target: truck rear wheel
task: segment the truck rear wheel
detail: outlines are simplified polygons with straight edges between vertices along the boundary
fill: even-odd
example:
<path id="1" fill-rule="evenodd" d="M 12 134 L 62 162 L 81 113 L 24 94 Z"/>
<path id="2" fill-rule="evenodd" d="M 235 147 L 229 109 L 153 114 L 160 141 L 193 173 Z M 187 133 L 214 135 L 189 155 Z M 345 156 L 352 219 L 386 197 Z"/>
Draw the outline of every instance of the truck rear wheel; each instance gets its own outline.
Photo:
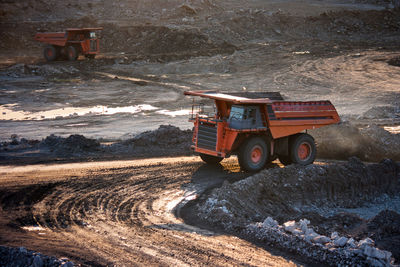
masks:
<path id="1" fill-rule="evenodd" d="M 205 163 L 210 164 L 217 164 L 223 160 L 223 158 L 221 157 L 214 156 L 206 154 L 200 153 L 200 157 Z"/>
<path id="2" fill-rule="evenodd" d="M 316 148 L 314 138 L 308 134 L 302 133 L 303 134 L 299 134 L 294 137 L 290 147 L 290 157 L 293 163 L 302 165 L 306 165 L 311 164 L 314 162 L 316 155 Z"/>
<path id="3" fill-rule="evenodd" d="M 242 170 L 251 172 L 255 172 L 261 170 L 265 165 L 268 160 L 268 150 L 267 145 L 263 138 L 259 137 L 254 137 L 249 139 L 241 146 L 239 151 L 238 158 L 239 164 Z"/>
<path id="4" fill-rule="evenodd" d="M 43 53 L 44 51 L 44 56 L 47 61 L 54 61 L 57 57 L 58 55 L 56 47 L 52 45 L 49 45 L 45 47 Z"/>
<path id="5" fill-rule="evenodd" d="M 78 57 L 78 50 L 73 46 L 69 46 L 67 49 L 67 54 L 68 60 L 73 61 L 75 61 Z"/>

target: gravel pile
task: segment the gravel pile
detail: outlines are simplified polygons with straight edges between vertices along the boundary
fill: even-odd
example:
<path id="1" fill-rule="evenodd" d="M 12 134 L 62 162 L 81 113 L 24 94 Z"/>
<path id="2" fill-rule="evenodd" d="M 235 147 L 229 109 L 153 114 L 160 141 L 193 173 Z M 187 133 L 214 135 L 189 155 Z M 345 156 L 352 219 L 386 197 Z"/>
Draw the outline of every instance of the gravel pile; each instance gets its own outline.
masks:
<path id="1" fill-rule="evenodd" d="M 13 78 L 19 78 L 30 75 L 46 76 L 63 74 L 67 74 L 67 75 L 79 73 L 80 71 L 76 68 L 72 66 L 67 66 L 45 65 L 37 65 L 25 64 L 21 63 L 12 66 L 0 72 L 3 75 Z"/>
<path id="2" fill-rule="evenodd" d="M 35 157 L 40 161 L 59 159 L 73 159 L 118 157 L 154 157 L 165 156 L 188 155 L 192 154 L 190 149 L 192 137 L 192 130 L 182 130 L 177 127 L 169 125 L 161 125 L 158 129 L 151 131 L 147 131 L 137 135 L 130 139 L 109 144 L 101 144 L 99 140 L 93 139 L 80 135 L 72 135 L 65 137 L 51 135 L 42 140 L 28 140 L 24 138 L 20 138 L 14 134 L 10 141 L 0 142 L 0 161 L 16 163 L 20 160 L 34 162 Z"/>
<path id="3" fill-rule="evenodd" d="M 182 131 L 177 127 L 170 125 L 160 125 L 159 128 L 153 131 L 147 131 L 139 134 L 133 138 L 124 143 L 131 143 L 136 146 L 157 146 L 161 147 L 182 146 L 186 147 L 191 143 L 192 131 L 190 130 L 186 130 Z"/>
<path id="4" fill-rule="evenodd" d="M 267 217 L 264 222 L 254 223 L 247 225 L 243 233 L 267 244 L 274 245 L 309 258 L 315 261 L 322 262 L 332 266 L 389 266 L 395 263 L 391 252 L 376 248 L 373 239 L 367 238 L 357 241 L 355 239 L 341 236 L 337 232 L 333 232 L 330 237 L 318 234 L 313 228 L 308 227 L 309 222 L 306 218 L 299 221 L 289 221 L 280 226 L 272 217 Z"/>
<path id="5" fill-rule="evenodd" d="M 197 204 L 198 216 L 210 224 L 219 226 L 232 233 L 241 235 L 296 252 L 311 259 L 334 265 L 343 264 L 351 265 L 356 264 L 376 264 L 381 267 L 393 261 L 391 252 L 384 252 L 374 246 L 374 242 L 363 245 L 366 241 L 357 241 L 357 231 L 351 232 L 339 231 L 340 236 L 334 232 L 353 218 L 351 214 L 338 215 L 334 214 L 328 218 L 323 217 L 326 212 L 341 208 L 355 208 L 374 201 L 384 195 L 397 198 L 400 187 L 400 164 L 390 160 L 385 160 L 378 164 L 364 164 L 357 158 L 351 158 L 348 162 L 326 165 L 313 165 L 305 166 L 291 165 L 284 168 L 276 168 L 264 170 L 257 174 L 232 184 L 225 182 L 223 186 L 214 190 Z M 332 221 L 331 229 L 325 229 L 324 234 L 319 234 L 319 224 L 327 221 Z M 399 240 L 394 233 L 386 240 L 391 244 L 393 249 Z M 400 221 L 393 224 L 385 224 L 393 228 L 400 227 Z M 372 236 L 372 228 L 368 234 Z M 378 233 L 382 230 L 373 229 Z M 368 236 L 366 232 L 362 239 Z"/>
<path id="6" fill-rule="evenodd" d="M 114 153 L 126 151 L 135 155 L 146 156 L 176 155 L 186 155 L 191 153 L 190 149 L 192 136 L 192 130 L 182 130 L 177 127 L 170 125 L 161 125 L 159 128 L 153 131 L 147 131 L 137 135 L 134 137 L 125 141 L 111 145 L 108 150 Z"/>
<path id="7" fill-rule="evenodd" d="M 41 147 L 45 147 L 50 149 L 50 150 L 62 155 L 63 154 L 67 155 L 72 154 L 78 154 L 86 152 L 93 152 L 100 151 L 100 144 L 97 140 L 93 139 L 87 138 L 81 135 L 71 135 L 67 138 L 51 135 L 42 140 L 40 144 Z"/>
<path id="8" fill-rule="evenodd" d="M 58 259 L 54 257 L 47 256 L 40 253 L 28 250 L 23 247 L 17 248 L 13 248 L 2 246 L 0 246 L 0 266 L 6 266 L 43 267 L 68 267 L 77 266 L 73 262 L 66 259 Z"/>

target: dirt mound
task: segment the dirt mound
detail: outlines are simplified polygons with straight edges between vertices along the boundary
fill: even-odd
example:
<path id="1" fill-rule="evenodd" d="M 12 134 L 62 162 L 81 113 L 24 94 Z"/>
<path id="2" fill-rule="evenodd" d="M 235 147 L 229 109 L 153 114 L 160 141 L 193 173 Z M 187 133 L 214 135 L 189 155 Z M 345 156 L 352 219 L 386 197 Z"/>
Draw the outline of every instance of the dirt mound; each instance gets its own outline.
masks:
<path id="1" fill-rule="evenodd" d="M 162 125 L 154 131 L 147 131 L 137 135 L 130 139 L 109 144 L 102 144 L 99 140 L 88 138 L 82 135 L 71 135 L 68 137 L 64 137 L 53 135 L 48 136 L 41 141 L 37 140 L 28 140 L 24 138 L 20 138 L 16 135 L 12 136 L 10 141 L 0 143 L 0 162 L 4 164 L 13 164 L 27 162 L 35 163 L 37 160 L 38 162 L 59 160 L 63 159 L 68 160 L 74 160 L 110 158 L 143 157 L 173 156 L 176 155 L 189 155 L 192 153 L 190 149 L 192 134 L 192 130 L 182 130 L 177 127 L 169 125 Z"/>
<path id="2" fill-rule="evenodd" d="M 190 149 L 192 134 L 192 130 L 181 130 L 177 127 L 170 125 L 161 125 L 159 128 L 153 131 L 147 131 L 140 134 L 133 138 L 110 146 L 110 150 L 115 153 L 120 150 L 123 151 L 128 149 L 132 154 L 140 156 L 148 156 L 171 155 L 186 155 L 190 153 Z"/>
<path id="3" fill-rule="evenodd" d="M 16 248 L 4 247 L 6 246 L 0 246 L 0 265 L 3 266 L 44 266 L 53 267 L 62 266 L 69 267 L 76 266 L 75 264 L 67 259 L 57 259 L 57 258 L 44 255 L 43 254 L 28 250 L 24 247 Z"/>
<path id="4" fill-rule="evenodd" d="M 138 60 L 150 55 L 162 55 L 160 60 L 173 60 L 203 55 L 210 55 L 232 53 L 237 46 L 252 40 L 288 40 L 310 38 L 326 41 L 339 40 L 362 41 L 381 43 L 385 40 L 392 42 L 396 39 L 394 33 L 398 31 L 400 23 L 400 11 L 395 9 L 390 10 L 346 11 L 327 12 L 317 16 L 302 17 L 279 11 L 275 12 L 262 9 L 254 9 L 224 10 L 208 1 L 200 3 L 181 3 L 177 2 L 173 6 L 156 11 L 154 7 L 140 13 L 137 6 L 133 7 L 132 3 L 110 4 L 86 6 L 77 3 L 63 4 L 59 7 L 50 8 L 46 5 L 36 10 L 41 5 L 30 4 L 24 5 L 25 12 L 24 16 L 32 16 L 31 21 L 27 20 L 22 22 L 8 19 L 1 23 L 0 32 L 2 36 L 1 48 L 7 50 L 13 50 L 17 49 L 23 51 L 27 48 L 39 48 L 43 46 L 33 39 L 34 33 L 41 31 L 62 31 L 66 28 L 73 27 L 103 27 L 101 43 L 102 51 L 107 52 L 122 52 L 135 54 Z M 53 17 L 61 11 L 70 10 L 71 16 L 59 14 L 56 19 L 37 19 L 36 15 Z M 118 21 L 128 17 L 137 18 L 131 22 Z M 196 14 L 200 12 L 211 12 L 203 17 Z M 14 7 L 13 10 L 20 12 L 21 7 Z M 114 14 L 115 19 L 110 19 L 110 14 Z M 159 18 L 158 22 L 154 20 L 155 16 Z"/>
<path id="5" fill-rule="evenodd" d="M 244 40 L 263 39 L 267 38 L 271 40 L 294 39 L 312 38 L 325 41 L 344 40 L 354 41 L 367 40 L 370 42 L 381 42 L 382 38 L 391 39 L 390 32 L 399 30 L 399 10 L 391 10 L 345 11 L 333 11 L 325 12 L 317 16 L 295 16 L 291 14 L 279 11 L 271 13 L 269 10 L 243 10 L 243 9 L 235 12 L 220 23 L 226 27 L 223 29 L 219 29 L 219 34 L 234 44 Z M 379 31 L 379 37 L 375 34 Z"/>
<path id="6" fill-rule="evenodd" d="M 399 261 L 400 259 L 400 214 L 394 211 L 388 210 L 382 211 L 367 223 L 368 228 L 364 236 L 369 236 L 374 239 L 378 247 L 382 249 L 387 250 L 392 252 L 394 257 Z"/>
<path id="7" fill-rule="evenodd" d="M 348 162 L 326 165 L 310 165 L 305 167 L 293 165 L 283 168 L 268 169 L 246 179 L 230 184 L 226 182 L 221 188 L 215 189 L 206 198 L 197 204 L 198 216 L 213 225 L 217 225 L 237 234 L 243 234 L 243 227 L 255 221 L 262 221 L 267 217 L 272 217 L 278 220 L 281 224 L 286 221 L 301 218 L 306 218 L 310 220 L 314 230 L 325 230 L 323 234 L 331 234 L 339 225 L 358 226 L 362 221 L 358 216 L 344 213 L 328 217 L 323 216 L 341 208 L 355 208 L 367 203 L 373 202 L 382 195 L 397 196 L 400 188 L 400 164 L 390 160 L 385 160 L 378 164 L 365 164 L 356 158 L 351 158 Z M 250 226 L 251 237 L 257 236 L 258 226 Z M 287 238 L 281 236 L 282 233 L 278 231 L 273 234 L 279 236 L 273 242 Z M 331 222 L 330 226 L 336 226 L 327 229 L 326 221 Z M 305 229 L 299 242 L 305 238 Z M 262 235 L 262 239 L 269 240 L 267 236 Z M 326 239 L 328 244 L 331 240 Z M 307 247 L 307 256 L 309 252 Z"/>
<path id="8" fill-rule="evenodd" d="M 392 134 L 380 127 L 373 125 L 360 129 L 350 123 L 346 122 L 337 125 L 333 125 L 317 129 L 310 132 L 315 139 L 317 144 L 317 153 L 319 158 L 336 159 L 347 159 L 352 156 L 355 156 L 363 160 L 377 162 L 385 158 L 391 158 L 395 160 L 400 160 L 400 153 L 398 149 L 400 146 L 400 134 Z"/>
<path id="9" fill-rule="evenodd" d="M 200 207 L 206 217 L 229 226 L 232 217 L 247 221 L 259 220 L 268 216 L 272 216 L 282 222 L 311 209 L 315 210 L 339 207 L 354 208 L 383 194 L 393 195 L 397 193 L 399 188 L 400 166 L 391 160 L 385 160 L 378 164 L 365 164 L 356 158 L 351 158 L 348 162 L 340 164 L 322 165 L 311 165 L 303 167 L 295 165 L 291 165 L 284 168 L 267 169 L 251 177 L 233 184 L 224 184 L 220 189 L 215 189 L 205 203 Z M 217 215 L 214 219 L 209 216 Z"/>
<path id="10" fill-rule="evenodd" d="M 236 48 L 232 45 L 224 41 L 218 42 L 210 39 L 208 36 L 197 29 L 176 29 L 163 26 L 130 26 L 122 27 L 112 24 L 104 25 L 104 29 L 102 35 L 107 38 L 103 42 L 104 51 L 111 51 L 118 52 L 123 51 L 127 53 L 133 53 L 141 57 L 152 55 L 158 55 L 163 59 L 168 60 L 168 54 L 172 59 L 187 58 L 192 56 L 209 55 L 229 53 L 233 53 Z M 164 59 L 162 54 L 166 54 Z M 176 58 L 172 58 L 175 54 Z"/>
<path id="11" fill-rule="evenodd" d="M 389 106 L 381 106 L 377 107 L 373 107 L 364 113 L 363 114 L 361 118 L 370 119 L 375 119 L 390 118 L 394 119 L 396 118 L 400 118 L 400 109 L 399 107 Z"/>
<path id="12" fill-rule="evenodd" d="M 52 151 L 54 151 L 59 154 L 79 154 L 85 152 L 94 152 L 99 151 L 100 147 L 100 143 L 96 140 L 87 138 L 81 135 L 71 135 L 66 138 L 53 135 L 50 135 L 41 142 L 41 146 L 48 148 Z"/>
<path id="13" fill-rule="evenodd" d="M 69 75 L 79 73 L 78 69 L 72 66 L 62 66 L 42 65 L 20 64 L 16 64 L 0 72 L 3 75 L 14 78 L 18 78 L 23 77 L 29 75 L 36 75 L 45 76 L 54 75 L 65 74 Z"/>

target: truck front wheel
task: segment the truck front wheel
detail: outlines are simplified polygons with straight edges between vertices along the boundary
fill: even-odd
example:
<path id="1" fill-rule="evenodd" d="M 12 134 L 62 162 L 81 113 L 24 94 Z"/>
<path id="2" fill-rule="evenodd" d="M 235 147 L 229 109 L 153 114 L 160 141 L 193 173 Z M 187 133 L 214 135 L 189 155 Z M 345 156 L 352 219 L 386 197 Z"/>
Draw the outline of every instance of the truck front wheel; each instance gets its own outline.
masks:
<path id="1" fill-rule="evenodd" d="M 314 162 L 316 155 L 316 148 L 314 138 L 308 134 L 303 133 L 301 134 L 296 135 L 291 143 L 290 152 L 291 161 L 296 164 L 305 165 L 311 164 Z"/>
<path id="2" fill-rule="evenodd" d="M 212 164 L 217 164 L 224 159 L 221 157 L 214 156 L 206 154 L 200 153 L 200 157 L 205 163 Z"/>
<path id="3" fill-rule="evenodd" d="M 259 137 L 254 137 L 249 139 L 241 146 L 239 151 L 238 158 L 239 164 L 242 170 L 250 172 L 255 172 L 261 170 L 265 165 L 268 160 L 268 150 L 267 145 L 263 138 Z"/>
<path id="4" fill-rule="evenodd" d="M 45 47 L 43 52 L 44 54 L 45 59 L 48 61 L 54 61 L 57 57 L 58 55 L 56 47 L 52 45 L 49 45 Z"/>

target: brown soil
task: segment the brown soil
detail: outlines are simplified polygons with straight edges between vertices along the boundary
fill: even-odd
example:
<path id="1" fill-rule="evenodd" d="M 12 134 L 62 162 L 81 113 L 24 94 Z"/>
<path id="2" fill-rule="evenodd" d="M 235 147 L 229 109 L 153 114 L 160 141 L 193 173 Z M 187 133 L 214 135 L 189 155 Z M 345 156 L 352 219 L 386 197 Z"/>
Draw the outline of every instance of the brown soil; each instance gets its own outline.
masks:
<path id="1" fill-rule="evenodd" d="M 231 172 L 238 167 L 229 162 L 214 170 L 204 167 L 197 158 L 163 158 L 151 160 L 55 165 L 28 167 L 1 167 L 0 228 L 0 236 L 1 244 L 11 246 L 23 246 L 45 254 L 68 258 L 84 266 L 129 265 L 263 265 L 294 265 L 290 258 L 272 254 L 250 243 L 237 238 L 205 230 L 185 224 L 176 214 L 180 215 L 180 207 L 208 187 L 218 185 L 225 179 L 232 181 L 244 177 L 243 173 Z M 30 227 L 38 227 L 29 232 Z"/>

